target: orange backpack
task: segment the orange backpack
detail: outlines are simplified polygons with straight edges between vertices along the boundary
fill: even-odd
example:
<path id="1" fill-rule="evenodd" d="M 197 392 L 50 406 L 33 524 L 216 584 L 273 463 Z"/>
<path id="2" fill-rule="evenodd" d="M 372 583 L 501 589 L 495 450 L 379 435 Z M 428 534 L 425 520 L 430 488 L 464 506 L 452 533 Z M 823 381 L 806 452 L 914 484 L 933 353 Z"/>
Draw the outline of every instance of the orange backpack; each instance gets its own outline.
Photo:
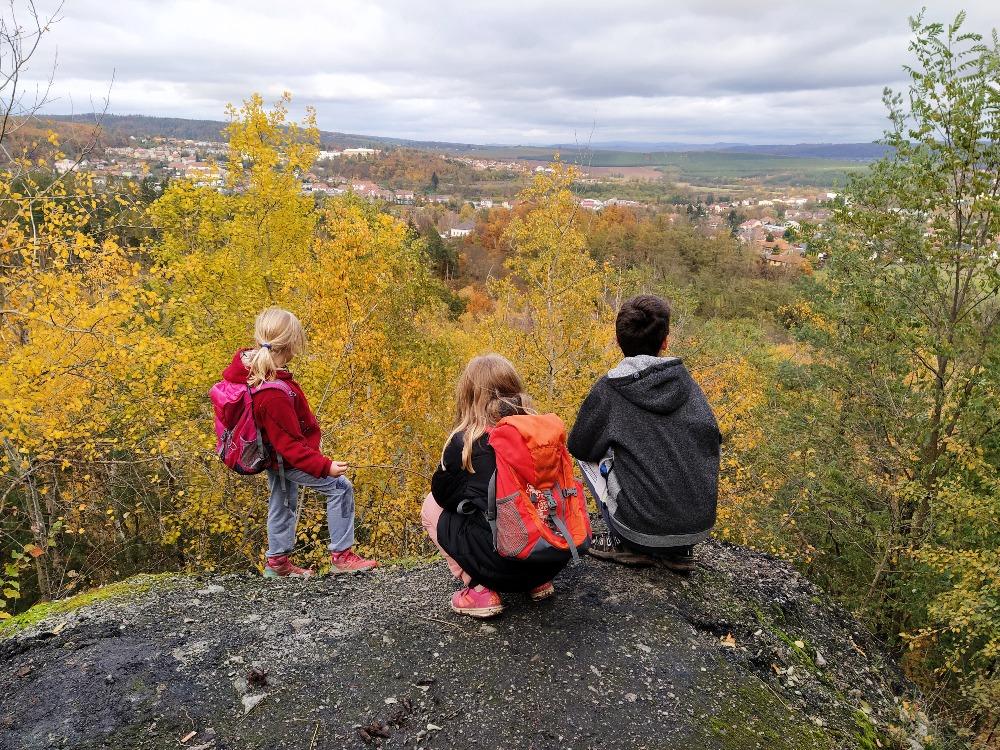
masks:
<path id="1" fill-rule="evenodd" d="M 591 528 L 582 485 L 573 475 L 573 463 L 566 447 L 565 425 L 556 414 L 510 416 L 503 418 L 490 433 L 489 442 L 496 455 L 496 470 L 489 484 L 487 519 L 493 531 L 494 546 L 499 556 L 524 560 L 553 561 L 579 559 L 579 554 L 590 546 Z"/>

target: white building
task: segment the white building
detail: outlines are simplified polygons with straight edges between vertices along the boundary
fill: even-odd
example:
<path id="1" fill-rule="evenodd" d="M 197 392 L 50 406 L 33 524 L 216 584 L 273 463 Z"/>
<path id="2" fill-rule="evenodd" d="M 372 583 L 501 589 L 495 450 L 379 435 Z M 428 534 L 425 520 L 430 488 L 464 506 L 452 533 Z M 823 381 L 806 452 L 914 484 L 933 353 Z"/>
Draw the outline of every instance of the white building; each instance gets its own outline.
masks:
<path id="1" fill-rule="evenodd" d="M 454 238 L 468 236 L 474 230 L 474 224 L 471 222 L 463 222 L 449 229 L 449 237 Z"/>

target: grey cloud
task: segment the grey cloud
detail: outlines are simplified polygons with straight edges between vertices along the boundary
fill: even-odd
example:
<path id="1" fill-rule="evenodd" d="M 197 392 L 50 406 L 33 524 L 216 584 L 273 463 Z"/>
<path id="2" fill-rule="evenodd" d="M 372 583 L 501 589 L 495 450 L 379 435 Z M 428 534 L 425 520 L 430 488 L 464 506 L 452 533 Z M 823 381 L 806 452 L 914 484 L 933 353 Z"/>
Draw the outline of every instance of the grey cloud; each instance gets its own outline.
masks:
<path id="1" fill-rule="evenodd" d="M 659 0 L 508 0 L 504 3 L 451 0 L 343 0 L 332 2 L 242 0 L 132 0 L 123 4 L 102 0 L 69 0 L 48 44 L 59 50 L 56 111 L 66 111 L 70 95 L 78 111 L 91 93 L 101 97 L 114 73 L 110 111 L 221 118 L 226 102 L 237 102 L 255 90 L 273 96 L 287 88 L 295 97 L 296 110 L 315 104 L 324 129 L 446 140 L 524 142 L 565 141 L 597 124 L 597 140 L 870 140 L 880 134 L 885 121 L 879 93 L 885 84 L 899 86 L 908 57 L 906 17 L 918 9 L 908 2 L 859 0 L 753 3 L 742 0 L 717 0 L 702 7 Z M 969 27 L 985 33 L 1000 23 L 1000 6 L 990 0 L 940 0 L 927 11 L 934 19 L 949 20 L 961 5 L 969 8 Z"/>

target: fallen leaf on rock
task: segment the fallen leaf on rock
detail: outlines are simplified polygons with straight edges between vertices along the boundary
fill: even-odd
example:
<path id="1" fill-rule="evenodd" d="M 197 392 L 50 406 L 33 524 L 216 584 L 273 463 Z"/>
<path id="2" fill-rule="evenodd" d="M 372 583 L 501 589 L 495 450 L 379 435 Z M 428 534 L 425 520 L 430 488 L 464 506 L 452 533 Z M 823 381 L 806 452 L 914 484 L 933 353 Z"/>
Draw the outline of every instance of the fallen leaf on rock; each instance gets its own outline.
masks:
<path id="1" fill-rule="evenodd" d="M 251 687 L 264 687 L 268 685 L 267 678 L 267 671 L 259 668 L 253 668 L 249 670 L 247 677 L 247 684 Z"/>
<path id="2" fill-rule="evenodd" d="M 735 649 L 737 647 L 737 643 L 735 637 L 730 633 L 720 639 L 720 643 L 723 647 Z"/>
<path id="3" fill-rule="evenodd" d="M 427 726 L 427 730 L 430 731 L 439 731 L 443 728 L 439 726 L 432 723 L 428 723 Z"/>
<path id="4" fill-rule="evenodd" d="M 386 731 L 386 727 L 377 721 L 361 728 L 363 732 L 371 738 L 380 738 L 385 739 L 390 737 L 390 733 Z"/>
<path id="5" fill-rule="evenodd" d="M 805 645 L 805 643 L 801 640 L 796 640 L 793 645 L 798 648 L 800 649 L 804 649 Z"/>

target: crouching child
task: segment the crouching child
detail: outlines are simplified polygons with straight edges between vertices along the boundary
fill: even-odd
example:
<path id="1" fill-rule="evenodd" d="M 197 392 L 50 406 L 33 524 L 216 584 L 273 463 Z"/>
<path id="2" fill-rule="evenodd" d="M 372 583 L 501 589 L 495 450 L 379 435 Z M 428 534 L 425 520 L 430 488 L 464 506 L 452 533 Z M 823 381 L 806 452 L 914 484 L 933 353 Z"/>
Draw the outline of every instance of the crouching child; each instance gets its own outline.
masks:
<path id="1" fill-rule="evenodd" d="M 625 358 L 595 384 L 582 406 L 568 441 L 569 452 L 578 460 L 606 524 L 607 532 L 595 534 L 589 553 L 595 557 L 628 565 L 647 566 L 659 562 L 681 573 L 693 568 L 693 546 L 708 537 L 716 519 L 721 436 L 717 422 L 704 394 L 679 358 L 666 355 L 670 318 L 669 304 L 657 296 L 643 295 L 625 301 L 616 319 L 616 338 Z"/>

